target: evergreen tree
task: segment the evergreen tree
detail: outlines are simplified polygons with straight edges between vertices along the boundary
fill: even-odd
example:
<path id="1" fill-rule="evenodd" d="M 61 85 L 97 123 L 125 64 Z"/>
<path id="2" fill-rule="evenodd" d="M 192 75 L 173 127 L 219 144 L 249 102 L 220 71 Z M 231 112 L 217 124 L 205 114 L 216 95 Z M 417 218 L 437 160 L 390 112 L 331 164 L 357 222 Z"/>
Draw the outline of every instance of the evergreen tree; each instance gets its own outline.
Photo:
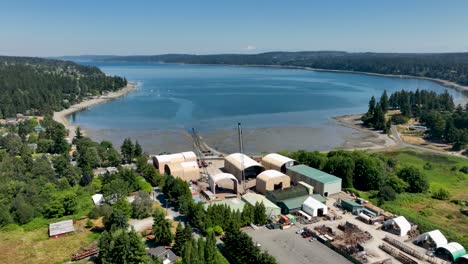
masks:
<path id="1" fill-rule="evenodd" d="M 174 245 L 172 249 L 176 255 L 182 255 L 182 251 L 183 247 L 188 240 L 184 231 L 185 231 L 185 229 L 180 222 L 179 222 L 176 229 L 175 240 Z"/>
<path id="2" fill-rule="evenodd" d="M 138 140 L 135 142 L 134 151 L 133 157 L 140 157 L 143 153 L 142 147 L 141 146 L 138 141 Z"/>
<path id="3" fill-rule="evenodd" d="M 264 202 L 260 203 L 257 202 L 254 207 L 254 220 L 255 224 L 261 225 L 265 225 L 267 223 L 266 214 L 266 209 L 263 203 Z"/>
<path id="4" fill-rule="evenodd" d="M 134 147 L 132 142 L 130 138 L 126 138 L 123 143 L 121 147 L 121 152 L 124 165 L 125 164 L 131 163 L 133 157 L 134 151 Z"/>
<path id="5" fill-rule="evenodd" d="M 209 233 L 206 238 L 206 243 L 204 256 L 205 258 L 205 263 L 208 264 L 216 264 L 217 256 L 216 238 L 215 237 L 213 233 Z"/>
<path id="6" fill-rule="evenodd" d="M 128 232 L 124 229 L 118 229 L 112 232 L 104 231 L 101 235 L 98 245 L 99 249 L 99 253 L 98 257 L 101 263 L 105 264 L 124 263 L 148 263 L 150 260 L 145 249 L 145 247 L 141 239 L 133 229 Z"/>
<path id="7" fill-rule="evenodd" d="M 389 105 L 387 92 L 385 89 L 380 99 L 380 106 L 384 113 L 386 113 L 388 110 Z"/>
<path id="8" fill-rule="evenodd" d="M 375 110 L 376 101 L 374 96 L 372 96 L 369 102 L 368 113 L 373 114 Z"/>
<path id="9" fill-rule="evenodd" d="M 154 221 L 153 226 L 152 233 L 155 237 L 155 238 L 154 242 L 159 245 L 168 245 L 172 244 L 173 236 L 170 229 L 171 227 L 170 223 L 166 218 L 165 220 L 165 215 L 163 211 L 161 210 L 155 210 L 154 214 L 153 215 Z"/>

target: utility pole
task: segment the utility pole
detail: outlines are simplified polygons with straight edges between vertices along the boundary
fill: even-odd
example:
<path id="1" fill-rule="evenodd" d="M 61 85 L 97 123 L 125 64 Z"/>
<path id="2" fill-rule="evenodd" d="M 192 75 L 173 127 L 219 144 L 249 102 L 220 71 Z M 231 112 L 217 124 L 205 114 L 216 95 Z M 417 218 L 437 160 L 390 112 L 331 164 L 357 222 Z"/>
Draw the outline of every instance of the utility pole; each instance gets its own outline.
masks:
<path id="1" fill-rule="evenodd" d="M 243 137 L 241 123 L 238 123 L 238 127 L 239 143 L 239 152 L 241 155 L 241 168 L 243 187 L 243 192 L 245 195 L 246 191 L 246 182 L 244 168 L 244 157 L 243 152 L 244 154 L 243 143 Z"/>

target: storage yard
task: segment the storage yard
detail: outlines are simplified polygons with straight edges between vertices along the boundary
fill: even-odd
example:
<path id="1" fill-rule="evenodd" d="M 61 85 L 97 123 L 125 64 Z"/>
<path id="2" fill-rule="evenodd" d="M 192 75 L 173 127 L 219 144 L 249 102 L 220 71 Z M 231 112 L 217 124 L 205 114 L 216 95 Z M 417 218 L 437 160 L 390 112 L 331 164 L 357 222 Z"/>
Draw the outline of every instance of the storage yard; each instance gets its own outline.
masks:
<path id="1" fill-rule="evenodd" d="M 430 263 L 434 264 L 465 263 L 468 257 L 464 248 L 454 241 L 447 241 L 441 232 L 437 230 L 424 234 L 419 234 L 417 226 L 410 223 L 402 216 L 394 216 L 369 202 L 342 191 L 340 178 L 316 169 L 300 164 L 289 158 L 273 153 L 260 157 L 250 157 L 241 153 L 227 155 L 200 150 L 193 152 L 187 152 L 152 157 L 154 165 L 161 170 L 164 164 L 164 173 L 176 171 L 173 175 L 189 182 L 194 200 L 203 203 L 205 208 L 213 204 L 222 204 L 241 212 L 246 204 L 254 205 L 261 202 L 265 205 L 267 218 L 269 222 L 265 227 L 246 228 L 244 231 L 251 236 L 258 246 L 275 256 L 280 263 L 348 263 L 352 261 L 364 263 Z M 187 163 L 198 165 L 196 169 Z"/>
<path id="2" fill-rule="evenodd" d="M 253 241 L 259 244 L 262 249 L 266 251 L 277 259 L 278 263 L 286 263 L 284 264 L 295 263 L 302 264 L 319 263 L 349 264 L 351 262 L 342 256 L 330 249 L 325 245 L 317 241 L 309 242 L 309 239 L 305 239 L 297 233 L 296 235 L 297 228 L 292 228 L 285 230 L 269 230 L 262 226 L 259 230 L 250 229 L 245 231 L 248 235 L 252 237 Z"/>

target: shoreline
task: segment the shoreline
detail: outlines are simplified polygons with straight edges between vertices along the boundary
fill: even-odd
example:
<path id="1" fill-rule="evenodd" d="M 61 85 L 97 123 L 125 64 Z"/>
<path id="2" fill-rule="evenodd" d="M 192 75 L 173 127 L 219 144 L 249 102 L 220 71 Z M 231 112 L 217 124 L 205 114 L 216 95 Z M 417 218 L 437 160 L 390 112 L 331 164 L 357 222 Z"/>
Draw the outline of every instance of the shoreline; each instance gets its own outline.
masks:
<path id="1" fill-rule="evenodd" d="M 335 116 L 330 118 L 336 121 L 338 125 L 352 129 L 358 132 L 363 134 L 368 133 L 372 134 L 375 138 L 383 141 L 382 143 L 372 142 L 371 146 L 360 148 L 346 148 L 346 150 L 377 150 L 390 149 L 396 147 L 398 147 L 398 143 L 394 139 L 388 135 L 380 133 L 379 131 L 375 131 L 371 129 L 365 127 L 361 125 L 360 117 L 364 114 L 346 114 L 348 115 Z"/>
<path id="2" fill-rule="evenodd" d="M 461 92 L 468 91 L 468 85 L 462 85 L 451 81 L 440 79 L 421 76 L 403 75 L 385 74 L 368 72 L 347 70 L 336 70 L 330 69 L 314 68 L 302 66 L 275 65 L 268 65 L 254 64 L 250 65 L 234 64 L 214 64 L 182 63 L 164 63 L 165 64 L 195 65 L 221 66 L 227 66 L 250 67 L 266 68 L 287 69 L 294 69 L 310 71 L 323 72 L 341 73 L 354 74 L 360 74 L 373 76 L 393 78 L 412 79 L 417 79 L 431 81 L 439 84 L 448 88 L 454 89 Z"/>
<path id="3" fill-rule="evenodd" d="M 297 69 L 312 71 L 323 72 L 345 73 L 352 74 L 359 74 L 375 76 L 384 77 L 394 78 L 411 79 L 415 79 L 426 80 L 430 81 L 435 82 L 443 86 L 461 91 L 468 91 L 468 86 L 459 84 L 446 80 L 434 78 L 420 76 L 402 75 L 386 74 L 366 72 L 359 71 L 343 70 L 324 69 L 299 66 L 275 65 L 232 65 L 235 66 L 260 67 L 274 68 Z"/>
<path id="4" fill-rule="evenodd" d="M 53 120 L 62 124 L 63 124 L 68 131 L 68 137 L 71 141 L 75 136 L 75 129 L 79 126 L 72 125 L 68 122 L 67 117 L 72 114 L 83 110 L 95 105 L 109 101 L 126 95 L 131 92 L 135 90 L 137 86 L 137 82 L 128 82 L 126 86 L 116 91 L 112 92 L 102 95 L 97 98 L 90 99 L 86 99 L 76 104 L 70 106 L 69 108 L 53 113 Z"/>

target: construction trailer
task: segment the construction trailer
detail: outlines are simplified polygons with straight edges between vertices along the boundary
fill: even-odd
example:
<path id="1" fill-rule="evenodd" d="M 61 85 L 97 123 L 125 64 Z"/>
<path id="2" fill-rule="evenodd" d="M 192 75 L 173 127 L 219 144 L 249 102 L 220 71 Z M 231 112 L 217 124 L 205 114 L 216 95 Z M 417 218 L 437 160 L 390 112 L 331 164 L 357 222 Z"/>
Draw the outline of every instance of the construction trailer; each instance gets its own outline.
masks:
<path id="1" fill-rule="evenodd" d="M 278 190 L 278 189 L 282 190 L 290 187 L 290 177 L 278 171 L 274 170 L 265 170 L 257 176 L 256 181 L 256 190 L 257 192 L 262 194 L 266 194 L 267 191 Z"/>
<path id="2" fill-rule="evenodd" d="M 296 184 L 301 181 L 311 185 L 314 187 L 314 193 L 318 193 L 325 197 L 334 194 L 341 192 L 342 179 L 332 175 L 305 165 L 295 165 L 287 168 L 286 174 L 290 176 L 293 183 Z"/>
<path id="3" fill-rule="evenodd" d="M 225 157 L 224 162 L 224 170 L 229 173 L 235 176 L 239 181 L 244 181 L 243 176 L 246 180 L 252 178 L 256 178 L 259 174 L 265 170 L 265 169 L 262 165 L 246 155 L 241 153 L 235 153 L 229 155 Z"/>
<path id="4" fill-rule="evenodd" d="M 261 162 L 263 166 L 264 166 L 266 170 L 275 170 L 280 172 L 285 173 L 287 168 L 298 164 L 298 162 L 288 157 L 279 154 L 273 153 L 272 153 L 263 157 Z"/>

